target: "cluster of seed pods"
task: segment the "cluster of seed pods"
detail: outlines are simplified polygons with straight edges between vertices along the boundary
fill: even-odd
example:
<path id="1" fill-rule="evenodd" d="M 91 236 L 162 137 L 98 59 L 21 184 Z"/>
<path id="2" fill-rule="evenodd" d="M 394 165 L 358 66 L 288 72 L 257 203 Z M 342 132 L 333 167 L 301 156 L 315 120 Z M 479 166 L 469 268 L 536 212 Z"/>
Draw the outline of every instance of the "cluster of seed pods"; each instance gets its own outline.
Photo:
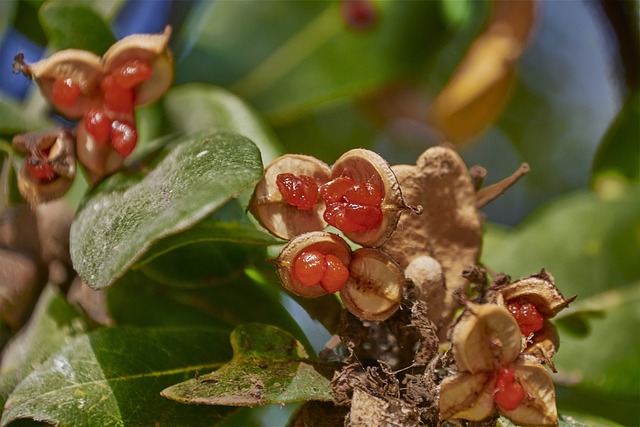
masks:
<path id="1" fill-rule="evenodd" d="M 47 58 L 32 64 L 26 64 L 21 55 L 16 56 L 14 68 L 35 81 L 44 97 L 58 114 L 68 119 L 78 121 L 75 133 L 76 143 L 74 153 L 88 173 L 91 180 L 96 183 L 103 177 L 118 170 L 136 146 L 138 138 L 134 111 L 135 107 L 156 101 L 167 91 L 173 79 L 173 60 L 167 44 L 172 30 L 168 26 L 162 34 L 138 34 L 129 36 L 115 43 L 100 57 L 88 51 L 73 49 L 61 50 Z M 31 180 L 42 183 L 49 183 L 58 179 L 60 175 L 52 166 L 51 152 L 41 148 L 42 144 L 31 144 L 32 149 L 26 152 L 26 172 Z M 25 195 L 30 201 L 34 198 Z"/>
<path id="2" fill-rule="evenodd" d="M 376 248 L 384 243 L 394 230 L 402 211 L 410 210 L 404 203 L 396 178 L 386 161 L 374 152 L 363 149 L 353 149 L 342 155 L 331 167 L 313 157 L 293 154 L 282 156 L 266 167 L 264 178 L 257 184 L 249 210 L 271 234 L 290 241 L 282 251 L 276 262 L 279 274 L 286 289 L 297 295 L 308 297 L 314 297 L 333 292 L 339 292 L 345 308 L 364 320 L 385 320 L 398 309 L 405 283 L 404 271 L 391 257 Z M 364 247 L 354 252 L 340 235 L 322 230 L 331 225 L 341 231 L 348 239 Z"/>

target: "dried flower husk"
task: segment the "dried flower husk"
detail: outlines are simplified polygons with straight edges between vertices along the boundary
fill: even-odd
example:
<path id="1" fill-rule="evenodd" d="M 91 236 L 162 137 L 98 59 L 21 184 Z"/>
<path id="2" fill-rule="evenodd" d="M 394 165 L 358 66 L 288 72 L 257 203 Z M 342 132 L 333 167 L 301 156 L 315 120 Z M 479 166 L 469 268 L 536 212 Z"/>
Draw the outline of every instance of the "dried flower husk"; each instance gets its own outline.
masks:
<path id="1" fill-rule="evenodd" d="M 27 155 L 18 172 L 18 188 L 21 194 L 32 206 L 61 197 L 70 187 L 75 177 L 76 169 L 75 142 L 73 135 L 68 129 L 56 128 L 40 132 L 16 135 L 12 141 L 17 150 Z M 27 164 L 30 155 L 39 152 L 48 152 L 46 161 L 57 175 L 50 181 L 44 182 L 32 176 L 28 171 Z"/>
<path id="2" fill-rule="evenodd" d="M 139 85 L 136 89 L 136 105 L 144 105 L 155 101 L 162 97 L 171 85 L 174 75 L 173 58 L 168 46 L 171 33 L 171 26 L 166 26 L 162 34 L 134 34 L 126 37 L 113 44 L 102 57 L 102 63 L 106 74 L 110 73 L 125 62 L 131 60 L 141 60 L 147 62 L 152 68 L 152 74 L 150 78 Z"/>
<path id="3" fill-rule="evenodd" d="M 306 175 L 315 179 L 319 186 L 330 180 L 331 169 L 327 164 L 311 156 L 295 154 L 287 154 L 276 159 L 267 166 L 263 177 L 256 186 L 249 208 L 251 212 L 264 228 L 276 236 L 287 240 L 303 233 L 323 230 L 327 225 L 323 218 L 324 206 L 320 197 L 313 208 L 306 210 L 300 210 L 285 201 L 277 186 L 276 179 L 279 174 L 286 173 L 291 173 L 298 176 Z"/>
<path id="4" fill-rule="evenodd" d="M 459 369 L 473 374 L 492 370 L 498 366 L 506 366 L 515 360 L 520 353 L 522 346 L 520 330 L 517 322 L 507 309 L 496 304 L 485 304 L 479 305 L 470 303 L 462 317 L 453 329 L 452 336 L 453 355 Z"/>
<path id="5" fill-rule="evenodd" d="M 101 101 L 100 83 L 104 75 L 103 69 L 100 57 L 88 51 L 73 49 L 68 49 L 57 52 L 52 55 L 33 64 L 24 63 L 21 56 L 17 56 L 14 68 L 36 81 L 41 92 L 47 101 L 51 105 L 63 116 L 70 119 L 77 119 L 83 116 L 84 112 Z M 72 106 L 58 105 L 53 101 L 53 85 L 56 80 L 70 78 L 80 86 L 81 91 L 76 101 Z"/>
<path id="6" fill-rule="evenodd" d="M 339 258 L 346 266 L 350 266 L 351 256 L 351 250 L 349 246 L 342 238 L 335 234 L 321 231 L 315 231 L 302 234 L 297 236 L 293 239 L 284 247 L 276 261 L 277 270 L 284 287 L 295 295 L 306 297 L 317 297 L 325 294 L 328 292 L 319 284 L 310 287 L 305 285 L 295 278 L 292 270 L 295 259 L 302 251 L 317 251 L 323 254 L 331 253 Z"/>
<path id="7" fill-rule="evenodd" d="M 349 278 L 340 291 L 340 296 L 348 311 L 363 320 L 378 321 L 386 320 L 398 310 L 406 282 L 403 270 L 389 255 L 377 249 L 371 248 L 362 248 L 353 252 L 349 266 Z"/>
<path id="8" fill-rule="evenodd" d="M 480 253 L 482 233 L 482 219 L 476 205 L 475 188 L 467 168 L 460 156 L 451 148 L 443 146 L 428 148 L 418 159 L 416 165 L 398 165 L 393 168 L 402 189 L 404 200 L 409 205 L 421 205 L 423 209 L 422 215 L 404 215 L 400 220 L 394 232 L 381 249 L 390 254 L 405 269 L 416 256 L 428 255 L 434 258 L 441 264 L 445 278 L 446 292 L 442 301 L 431 301 L 431 305 L 442 306 L 442 319 L 431 319 L 438 326 L 441 339 L 445 339 L 448 327 L 458 306 L 454 293 L 466 289 L 468 282 L 462 276 L 462 272 L 470 266 L 476 264 Z"/>
<path id="9" fill-rule="evenodd" d="M 380 206 L 382 213 L 381 223 L 376 227 L 359 232 L 344 232 L 345 236 L 354 242 L 363 246 L 372 247 L 379 247 L 389 238 L 395 229 L 402 213 L 410 208 L 405 205 L 398 181 L 389 164 L 379 155 L 372 151 L 364 149 L 352 149 L 343 154 L 333 165 L 331 171 L 331 180 L 343 176 L 348 176 L 356 183 L 370 182 L 382 189 L 384 195 Z"/>

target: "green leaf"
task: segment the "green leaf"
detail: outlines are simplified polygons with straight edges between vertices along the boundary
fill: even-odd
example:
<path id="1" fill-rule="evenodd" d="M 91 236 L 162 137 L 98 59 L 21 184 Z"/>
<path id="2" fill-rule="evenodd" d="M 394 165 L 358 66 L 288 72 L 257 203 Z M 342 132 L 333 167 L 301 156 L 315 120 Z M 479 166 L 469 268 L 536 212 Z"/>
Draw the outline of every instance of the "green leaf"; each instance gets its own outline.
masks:
<path id="1" fill-rule="evenodd" d="M 4 32 L 14 18 L 17 7 L 17 0 L 5 0 L 0 3 L 0 36 L 2 36 Z"/>
<path id="2" fill-rule="evenodd" d="M 238 327 L 231 335 L 231 343 L 234 354 L 232 361 L 212 373 L 177 384 L 162 391 L 162 395 L 179 402 L 209 405 L 251 406 L 275 403 L 285 403 L 311 400 L 332 401 L 332 389 L 329 381 L 325 376 L 332 372 L 331 368 L 309 360 L 301 344 L 287 333 L 272 326 L 261 324 L 247 324 Z"/>
<path id="3" fill-rule="evenodd" d="M 39 10 L 39 17 L 43 28 L 50 42 L 55 50 L 60 50 L 73 48 L 87 50 L 99 55 L 103 54 L 116 40 L 107 23 L 95 10 L 80 3 L 71 3 L 67 1 L 54 1 L 46 1 Z"/>
<path id="4" fill-rule="evenodd" d="M 121 173 L 110 177 L 87 196 L 77 213 L 70 234 L 70 249 L 74 268 L 87 284 L 95 289 L 101 289 L 109 286 L 131 266 L 158 240 L 189 228 L 256 183 L 262 174 L 263 169 L 259 151 L 251 141 L 237 134 L 207 131 L 178 139 L 147 175 L 137 173 L 128 175 Z"/>
<path id="5" fill-rule="evenodd" d="M 249 101 L 272 120 L 281 122 L 293 119 L 312 106 L 344 97 L 360 96 L 384 82 L 405 74 L 416 75 L 424 63 L 437 49 L 447 34 L 438 2 L 376 2 L 378 18 L 374 26 L 365 31 L 356 31 L 348 26 L 341 14 L 340 2 L 311 2 L 253 1 L 249 2 L 208 2 L 195 9 L 191 18 L 177 38 L 180 43 L 193 47 L 176 67 L 176 79 L 179 83 L 199 81 L 226 86 Z"/>
<path id="6" fill-rule="evenodd" d="M 283 147 L 273 132 L 253 108 L 244 101 L 225 89 L 219 87 L 203 84 L 190 84 L 174 88 L 165 96 L 164 103 L 167 113 L 167 118 L 176 132 L 192 133 L 206 129 L 211 129 L 231 131 L 239 133 L 252 140 L 259 148 L 266 164 L 283 153 Z"/>
<path id="7" fill-rule="evenodd" d="M 44 120 L 33 117 L 33 114 L 29 114 L 26 108 L 22 108 L 19 103 L 5 97 L 0 94 L 0 134 L 4 134 L 11 137 L 16 134 L 31 131 L 42 130 L 51 124 Z"/>
<path id="8" fill-rule="evenodd" d="M 572 316 L 601 312 L 603 317 L 589 319 L 588 327 L 592 330 L 587 338 L 577 337 L 560 329 L 562 346 L 554 362 L 560 373 L 559 381 L 606 396 L 638 400 L 637 378 L 640 374 L 637 361 L 640 357 L 640 343 L 637 338 L 637 325 L 640 320 L 640 294 L 638 284 L 640 273 L 640 190 L 631 187 L 624 197 L 614 200 L 602 200 L 590 193 L 579 193 L 560 199 L 535 213 L 517 229 L 485 240 L 483 262 L 494 271 L 503 271 L 517 278 L 537 272 L 542 266 L 555 277 L 558 288 L 567 296 L 578 295 L 578 299 L 566 313 Z"/>
<path id="9" fill-rule="evenodd" d="M 4 426 L 16 420 L 26 418 L 61 425 L 86 426 L 107 425 L 111 426 L 140 425 L 172 426 L 181 425 L 197 426 L 214 424 L 231 411 L 227 408 L 194 407 L 177 404 L 161 398 L 160 391 L 177 381 L 182 381 L 201 372 L 216 369 L 232 356 L 228 341 L 228 332 L 209 328 L 174 328 L 160 329 L 110 328 L 79 337 L 40 366 L 16 388 L 5 406 L 0 424 Z"/>
<path id="10" fill-rule="evenodd" d="M 63 347 L 74 337 L 87 331 L 87 326 L 85 320 L 76 310 L 69 305 L 56 288 L 48 286 L 42 293 L 38 302 L 33 312 L 28 326 L 19 333 L 7 346 L 4 351 L 0 368 L 0 406 L 2 406 L 13 389 L 38 365 L 46 360 L 49 356 Z"/>
<path id="11" fill-rule="evenodd" d="M 559 415 L 558 424 L 559 427 L 614 427 L 617 425 L 609 420 L 605 420 L 600 418 L 584 414 L 574 414 L 570 415 Z M 515 424 L 512 423 L 507 419 L 501 416 L 498 420 L 497 426 L 502 427 L 515 427 Z"/>

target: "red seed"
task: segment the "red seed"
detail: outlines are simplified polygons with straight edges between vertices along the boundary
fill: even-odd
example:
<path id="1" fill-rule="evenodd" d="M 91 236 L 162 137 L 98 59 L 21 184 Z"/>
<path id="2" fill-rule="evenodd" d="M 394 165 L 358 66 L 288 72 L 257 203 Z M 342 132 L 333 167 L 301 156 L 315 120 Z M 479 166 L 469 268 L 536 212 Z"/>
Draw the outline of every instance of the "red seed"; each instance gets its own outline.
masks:
<path id="1" fill-rule="evenodd" d="M 123 88 L 117 85 L 112 75 L 108 75 L 101 81 L 101 87 L 104 97 L 104 103 L 108 110 L 118 113 L 132 113 L 135 103 L 135 94 L 133 90 Z"/>
<path id="2" fill-rule="evenodd" d="M 381 188 L 376 184 L 369 182 L 364 183 L 358 183 L 353 185 L 344 195 L 345 200 L 350 203 L 368 206 L 379 206 L 384 196 Z"/>
<path id="3" fill-rule="evenodd" d="M 151 77 L 153 71 L 150 65 L 146 62 L 141 60 L 136 59 L 134 60 L 130 60 L 124 63 L 113 71 L 112 74 L 115 84 L 124 89 L 133 89 L 133 88 Z"/>
<path id="4" fill-rule="evenodd" d="M 342 176 L 337 178 L 322 185 L 320 189 L 322 196 L 326 203 L 333 202 L 339 202 L 344 201 L 343 198 L 346 192 L 355 184 L 352 178 L 346 176 Z"/>
<path id="5" fill-rule="evenodd" d="M 33 178 L 41 182 L 49 182 L 56 178 L 57 174 L 47 160 L 47 153 L 39 151 L 35 153 L 29 153 L 27 160 L 27 171 Z"/>
<path id="6" fill-rule="evenodd" d="M 111 125 L 111 143 L 114 149 L 124 158 L 125 158 L 131 154 L 135 147 L 137 142 L 137 132 L 134 124 L 124 121 L 114 120 Z"/>
<path id="7" fill-rule="evenodd" d="M 353 221 L 346 217 L 346 203 L 334 202 L 326 203 L 326 208 L 323 217 L 328 224 L 333 226 L 344 232 L 358 232 L 363 231 L 367 228 Z"/>
<path id="8" fill-rule="evenodd" d="M 297 176 L 290 173 L 283 173 L 276 176 L 276 183 L 280 192 L 287 203 L 301 210 L 309 210 L 314 206 L 318 198 L 319 190 L 316 182 L 312 177 L 305 175 Z"/>
<path id="9" fill-rule="evenodd" d="M 526 337 L 541 330 L 544 325 L 544 317 L 536 308 L 534 304 L 518 301 L 513 301 L 506 304 L 509 311 L 516 320 L 520 328 L 522 334 Z"/>
<path id="10" fill-rule="evenodd" d="M 326 271 L 320 283 L 323 289 L 330 293 L 336 292 L 340 290 L 349 277 L 349 273 L 348 269 L 342 261 L 342 260 L 335 255 L 331 254 L 325 254 L 326 266 Z"/>
<path id="11" fill-rule="evenodd" d="M 355 204 L 347 204 L 345 207 L 345 217 L 350 221 L 366 229 L 374 228 L 380 224 L 382 220 L 382 212 L 379 206 L 366 206 Z"/>
<path id="12" fill-rule="evenodd" d="M 59 78 L 54 81 L 52 89 L 52 95 L 54 103 L 59 106 L 68 107 L 74 106 L 81 91 L 80 86 L 70 78 Z"/>
<path id="13" fill-rule="evenodd" d="M 103 145 L 107 143 L 110 137 L 112 128 L 112 123 L 103 110 L 97 109 L 91 109 L 86 111 L 83 118 L 85 127 L 87 131 L 93 138 L 96 143 L 100 145 Z"/>
<path id="14" fill-rule="evenodd" d="M 302 283 L 307 286 L 315 286 L 323 279 L 326 269 L 326 262 L 325 257 L 321 252 L 310 250 L 312 251 L 304 251 L 299 254 L 294 261 L 293 270 L 293 276 Z"/>
<path id="15" fill-rule="evenodd" d="M 494 393 L 494 398 L 497 405 L 505 411 L 511 411 L 517 408 L 524 400 L 526 394 L 524 389 L 521 384 L 515 381 L 515 371 L 511 368 L 505 368 L 500 370 L 497 377 Z"/>

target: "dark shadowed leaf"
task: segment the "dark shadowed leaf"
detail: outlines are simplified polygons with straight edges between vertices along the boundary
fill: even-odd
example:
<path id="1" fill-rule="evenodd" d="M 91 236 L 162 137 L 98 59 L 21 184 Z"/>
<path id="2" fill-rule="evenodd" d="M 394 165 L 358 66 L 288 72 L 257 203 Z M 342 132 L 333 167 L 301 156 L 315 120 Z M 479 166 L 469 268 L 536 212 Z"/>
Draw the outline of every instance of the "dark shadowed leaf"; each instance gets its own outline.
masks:
<path id="1" fill-rule="evenodd" d="M 178 139 L 147 175 L 137 173 L 129 175 L 122 173 L 109 178 L 88 195 L 79 209 L 71 229 L 71 256 L 75 269 L 87 284 L 95 289 L 101 289 L 109 286 L 119 277 L 159 239 L 190 228 L 245 190 L 252 187 L 261 176 L 263 170 L 259 150 L 250 140 L 237 134 L 205 131 Z"/>
<path id="2" fill-rule="evenodd" d="M 183 405 L 163 399 L 159 393 L 168 386 L 202 372 L 207 372 L 218 368 L 232 356 L 228 340 L 228 332 L 214 329 L 193 327 L 160 329 L 110 328 L 79 337 L 32 372 L 14 391 L 7 402 L 1 421 L 3 426 L 15 420 L 26 418 L 62 425 L 87 426 L 130 426 L 194 426 L 214 424 L 231 411 L 227 407 L 195 407 Z"/>
<path id="3" fill-rule="evenodd" d="M 246 324 L 237 328 L 231 335 L 231 343 L 234 354 L 232 361 L 211 374 L 202 375 L 197 379 L 192 379 L 165 389 L 161 395 L 180 402 L 210 405 L 250 406 L 277 403 L 287 403 L 308 400 L 332 401 L 332 391 L 330 383 L 326 376 L 332 373 L 331 367 L 309 360 L 307 354 L 300 343 L 287 333 L 277 328 L 262 324 Z"/>

